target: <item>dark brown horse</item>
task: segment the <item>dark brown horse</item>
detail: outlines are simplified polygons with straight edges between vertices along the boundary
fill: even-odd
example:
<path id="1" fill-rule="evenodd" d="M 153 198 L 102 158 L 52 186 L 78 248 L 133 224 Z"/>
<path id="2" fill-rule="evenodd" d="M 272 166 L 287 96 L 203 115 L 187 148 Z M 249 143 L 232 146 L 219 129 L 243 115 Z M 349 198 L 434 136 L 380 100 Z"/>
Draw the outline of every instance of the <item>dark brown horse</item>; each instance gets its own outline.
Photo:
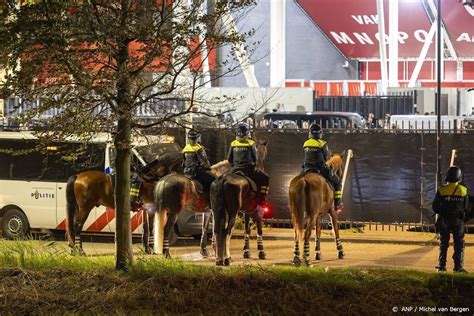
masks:
<path id="1" fill-rule="evenodd" d="M 114 201 L 114 190 L 111 176 L 103 172 L 97 171 L 85 171 L 69 178 L 66 187 L 67 215 L 67 236 L 69 245 L 73 252 L 84 253 L 82 248 L 81 233 L 84 225 L 92 209 L 101 205 L 110 208 L 115 208 Z M 174 171 L 178 171 L 181 165 L 182 157 L 181 153 L 167 153 L 160 157 L 152 163 L 149 173 L 158 179 Z M 152 181 L 148 182 L 143 182 L 140 192 L 140 198 L 143 203 L 145 210 L 149 206 L 154 207 L 154 187 L 156 182 Z M 144 242 L 148 240 L 149 228 L 149 221 L 145 211 L 143 217 L 144 236 L 143 238 L 145 250 L 149 251 L 148 243 Z M 150 210 L 152 214 L 154 210 Z"/>
<path id="2" fill-rule="evenodd" d="M 305 264 L 309 264 L 309 252 L 310 240 L 313 228 L 316 227 L 316 260 L 321 260 L 320 249 L 320 238 L 321 234 L 320 219 L 321 214 L 327 213 L 331 216 L 332 224 L 334 230 L 339 260 L 344 257 L 343 247 L 339 237 L 339 228 L 338 224 L 337 213 L 334 208 L 334 194 L 333 190 L 324 177 L 317 173 L 307 173 L 296 176 L 292 179 L 289 186 L 289 203 L 293 226 L 295 230 L 295 239 L 293 263 L 296 265 L 301 265 L 299 246 L 304 244 L 303 257 Z M 343 171 L 343 155 L 335 154 L 326 163 L 341 179 Z"/>
<path id="3" fill-rule="evenodd" d="M 238 211 L 247 211 L 245 210 L 255 211 L 258 203 L 257 194 L 251 187 L 248 181 L 245 177 L 236 174 L 228 173 L 218 178 L 211 186 L 211 206 L 214 216 L 214 233 L 216 241 L 216 265 L 230 265 L 230 242 L 232 231 Z M 267 154 L 267 145 L 266 141 L 257 141 L 257 168 L 263 171 L 265 166 L 263 164 Z M 261 251 L 263 251 L 263 243 L 261 245 Z"/>
<path id="4" fill-rule="evenodd" d="M 157 182 L 155 189 L 155 208 L 157 216 L 155 217 L 157 221 L 154 240 L 158 241 L 155 245 L 154 252 L 158 254 L 162 254 L 166 257 L 170 258 L 169 247 L 169 241 L 171 237 L 173 227 L 177 220 L 180 212 L 184 210 L 200 213 L 204 213 L 200 246 L 200 252 L 203 257 L 208 257 L 207 244 L 207 232 L 209 228 L 211 213 L 209 207 L 209 196 L 204 196 L 207 194 L 202 192 L 200 185 L 183 175 L 179 174 L 171 174 L 164 177 Z M 225 160 L 211 166 L 211 172 L 217 177 L 231 168 L 229 162 Z"/>

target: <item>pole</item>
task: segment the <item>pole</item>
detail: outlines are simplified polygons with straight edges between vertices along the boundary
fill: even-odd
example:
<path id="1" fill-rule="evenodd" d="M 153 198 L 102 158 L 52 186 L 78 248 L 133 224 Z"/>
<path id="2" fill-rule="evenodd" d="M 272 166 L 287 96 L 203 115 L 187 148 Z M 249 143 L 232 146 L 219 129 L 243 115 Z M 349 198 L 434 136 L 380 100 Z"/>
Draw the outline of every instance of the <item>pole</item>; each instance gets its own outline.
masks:
<path id="1" fill-rule="evenodd" d="M 437 157 L 436 188 L 438 189 L 441 184 L 441 122 L 441 62 L 442 58 L 441 28 L 441 0 L 437 0 L 437 62 L 437 92 L 436 99 L 437 121 Z"/>
<path id="2" fill-rule="evenodd" d="M 350 148 L 347 152 L 347 156 L 344 168 L 343 175 L 342 179 L 341 180 L 342 185 L 341 188 L 341 194 L 343 194 L 345 183 L 345 179 L 346 181 L 349 165 L 350 160 L 353 156 L 353 152 Z"/>
<path id="3" fill-rule="evenodd" d="M 437 122 L 437 132 L 436 130 L 437 138 L 437 156 L 436 189 L 438 190 L 441 185 L 441 67 L 442 53 L 441 46 L 442 48 L 441 39 L 441 14 L 442 16 L 441 7 L 441 0 L 437 0 L 437 53 L 436 57 L 437 61 L 437 91 L 436 100 Z M 435 216 L 435 224 L 438 220 L 439 216 L 437 213 Z M 437 232 L 437 237 L 439 240 L 439 235 Z"/>
<path id="4" fill-rule="evenodd" d="M 453 166 L 455 161 L 455 159 L 457 156 L 457 151 L 458 150 L 454 149 L 452 151 L 450 163 L 450 166 Z"/>

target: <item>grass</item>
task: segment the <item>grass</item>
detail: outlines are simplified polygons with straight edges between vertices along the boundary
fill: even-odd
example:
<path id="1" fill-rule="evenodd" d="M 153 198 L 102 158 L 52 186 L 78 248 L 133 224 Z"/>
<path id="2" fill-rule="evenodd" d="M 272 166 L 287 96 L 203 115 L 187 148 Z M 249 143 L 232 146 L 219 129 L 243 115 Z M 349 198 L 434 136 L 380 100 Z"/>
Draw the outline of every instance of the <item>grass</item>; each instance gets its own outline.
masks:
<path id="1" fill-rule="evenodd" d="M 402 270 L 317 269 L 313 268 L 274 267 L 267 268 L 249 267 L 218 268 L 202 265 L 195 265 L 177 260 L 167 260 L 151 256 L 137 256 L 135 264 L 128 273 L 117 272 L 113 270 L 114 261 L 112 256 L 82 257 L 69 256 L 67 249 L 56 243 L 41 243 L 34 241 L 0 242 L 0 313 L 27 314 L 73 313 L 126 314 L 134 313 L 157 314 L 217 314 L 222 315 L 235 314 L 256 315 L 279 314 L 289 315 L 314 314 L 328 315 L 335 314 L 355 315 L 364 314 L 378 315 L 390 313 L 394 306 L 449 306 L 468 307 L 474 312 L 474 275 L 439 274 Z"/>

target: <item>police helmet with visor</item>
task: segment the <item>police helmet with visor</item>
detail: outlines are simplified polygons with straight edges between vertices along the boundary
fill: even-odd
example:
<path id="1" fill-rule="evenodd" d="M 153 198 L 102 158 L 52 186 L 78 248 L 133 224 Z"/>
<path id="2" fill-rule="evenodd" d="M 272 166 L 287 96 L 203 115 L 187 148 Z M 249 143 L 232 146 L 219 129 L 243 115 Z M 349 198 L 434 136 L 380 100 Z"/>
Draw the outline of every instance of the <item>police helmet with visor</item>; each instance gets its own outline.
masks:
<path id="1" fill-rule="evenodd" d="M 460 168 L 457 166 L 451 166 L 447 171 L 445 181 L 448 182 L 453 183 L 461 181 L 462 177 L 462 173 Z"/>
<path id="2" fill-rule="evenodd" d="M 322 137 L 322 129 L 320 125 L 315 123 L 313 123 L 309 128 L 309 137 L 312 138 L 317 139 L 321 139 Z"/>

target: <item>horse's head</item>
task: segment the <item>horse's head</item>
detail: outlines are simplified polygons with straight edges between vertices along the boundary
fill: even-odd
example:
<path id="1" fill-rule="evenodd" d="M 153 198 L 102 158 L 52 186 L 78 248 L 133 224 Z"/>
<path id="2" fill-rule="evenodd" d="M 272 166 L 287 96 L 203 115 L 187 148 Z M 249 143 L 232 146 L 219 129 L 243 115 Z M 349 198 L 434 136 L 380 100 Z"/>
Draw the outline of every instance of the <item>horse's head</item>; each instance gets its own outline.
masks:
<path id="1" fill-rule="evenodd" d="M 266 140 L 258 140 L 256 141 L 257 157 L 256 162 L 257 166 L 256 166 L 258 169 L 263 171 L 264 169 L 264 162 L 266 158 L 268 149 L 267 148 L 268 141 Z"/>
<path id="2" fill-rule="evenodd" d="M 143 168 L 141 172 L 152 175 L 155 178 L 161 178 L 172 172 L 180 172 L 182 168 L 182 164 L 183 158 L 181 152 L 175 152 L 171 153 L 166 153 L 160 156 Z"/>
<path id="3" fill-rule="evenodd" d="M 344 162 L 343 155 L 344 157 L 344 152 L 340 154 L 337 153 L 330 156 L 332 157 L 325 164 L 340 178 L 342 178 L 343 171 L 344 167 Z"/>

